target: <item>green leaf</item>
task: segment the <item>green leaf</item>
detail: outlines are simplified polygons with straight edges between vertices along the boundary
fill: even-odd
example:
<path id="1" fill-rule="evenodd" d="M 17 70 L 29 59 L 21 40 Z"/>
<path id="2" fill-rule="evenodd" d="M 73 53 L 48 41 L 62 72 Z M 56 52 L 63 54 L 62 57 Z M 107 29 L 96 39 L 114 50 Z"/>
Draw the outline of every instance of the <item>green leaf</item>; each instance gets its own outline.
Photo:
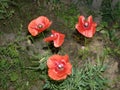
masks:
<path id="1" fill-rule="evenodd" d="M 44 70 L 46 65 L 42 64 L 40 64 L 39 67 L 40 70 Z"/>
<path id="2" fill-rule="evenodd" d="M 103 27 L 99 26 L 101 27 L 97 27 L 96 31 L 99 31 L 103 29 Z"/>
<path id="3" fill-rule="evenodd" d="M 10 75 L 10 80 L 12 81 L 16 81 L 18 78 L 18 74 L 16 72 L 12 72 Z"/>

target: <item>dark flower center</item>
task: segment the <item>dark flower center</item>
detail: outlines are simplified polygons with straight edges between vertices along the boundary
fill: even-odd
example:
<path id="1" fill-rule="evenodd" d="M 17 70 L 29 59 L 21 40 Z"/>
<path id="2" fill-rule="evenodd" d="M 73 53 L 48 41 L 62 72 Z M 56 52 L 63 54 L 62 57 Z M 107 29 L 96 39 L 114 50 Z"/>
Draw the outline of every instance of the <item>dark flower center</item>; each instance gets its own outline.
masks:
<path id="1" fill-rule="evenodd" d="M 58 64 L 58 68 L 59 70 L 63 70 L 64 69 L 64 65 L 62 64 Z"/>
<path id="2" fill-rule="evenodd" d="M 85 22 L 84 25 L 84 27 L 88 27 L 89 26 L 88 22 Z"/>
<path id="3" fill-rule="evenodd" d="M 40 24 L 39 23 L 38 28 L 42 28 L 44 26 Z"/>

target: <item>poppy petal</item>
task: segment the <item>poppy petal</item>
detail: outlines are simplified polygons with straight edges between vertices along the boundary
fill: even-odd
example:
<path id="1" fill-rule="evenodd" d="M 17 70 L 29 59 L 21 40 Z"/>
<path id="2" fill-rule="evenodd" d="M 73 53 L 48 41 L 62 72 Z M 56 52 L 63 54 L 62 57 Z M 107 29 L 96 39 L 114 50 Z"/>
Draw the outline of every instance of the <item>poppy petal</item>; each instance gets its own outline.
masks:
<path id="1" fill-rule="evenodd" d="M 38 31 L 37 31 L 34 29 L 29 29 L 29 33 L 30 32 L 32 36 L 37 36 L 38 35 Z"/>
<path id="2" fill-rule="evenodd" d="M 79 16 L 79 23 L 84 23 L 85 17 L 83 16 Z"/>
<path id="3" fill-rule="evenodd" d="M 50 68 L 53 68 L 55 64 L 55 61 L 61 60 L 61 56 L 56 54 L 54 55 L 53 55 L 50 57 L 49 58 L 47 62 L 47 66 Z"/>
<path id="4" fill-rule="evenodd" d="M 67 63 L 67 74 L 70 75 L 72 70 L 72 65 L 69 63 Z"/>
<path id="5" fill-rule="evenodd" d="M 88 30 L 84 31 L 83 35 L 90 38 L 91 37 L 93 36 L 93 31 L 92 30 L 86 31 Z"/>
<path id="6" fill-rule="evenodd" d="M 63 44 L 64 40 L 65 35 L 64 37 L 64 35 L 59 36 L 58 34 L 58 39 L 54 41 L 54 45 L 55 47 L 59 47 Z"/>
<path id="7" fill-rule="evenodd" d="M 55 60 L 50 58 L 47 60 L 47 64 L 48 68 L 54 68 L 55 67 L 55 63 L 52 61 Z"/>
<path id="8" fill-rule="evenodd" d="M 48 72 L 49 77 L 53 79 L 54 80 L 61 80 L 66 79 L 67 75 L 66 74 L 62 76 L 59 76 L 59 74 L 57 74 L 55 70 L 49 69 Z"/>
<path id="9" fill-rule="evenodd" d="M 69 62 L 69 56 L 68 55 L 64 55 L 63 57 L 65 62 Z"/>
<path id="10" fill-rule="evenodd" d="M 88 20 L 89 25 L 91 26 L 93 22 L 93 20 L 92 16 L 89 16 L 87 22 Z"/>
<path id="11" fill-rule="evenodd" d="M 50 37 L 52 36 L 44 38 L 45 43 L 46 42 L 49 42 L 55 40 L 57 38 L 55 37 Z"/>
<path id="12" fill-rule="evenodd" d="M 85 23 L 84 19 L 85 21 L 85 17 L 83 16 L 79 16 L 79 20 L 75 27 L 81 34 L 85 31 L 84 30 L 83 27 L 84 29 L 83 25 L 84 27 L 83 23 Z"/>
<path id="13" fill-rule="evenodd" d="M 52 30 L 52 33 L 57 37 L 54 41 L 54 45 L 55 47 L 59 47 L 63 44 L 65 36 L 64 34 L 57 32 L 54 30 Z"/>
<path id="14" fill-rule="evenodd" d="M 28 26 L 28 30 L 32 36 L 34 36 L 38 35 L 38 31 L 37 31 L 35 26 L 36 26 L 35 20 L 32 20 Z"/>

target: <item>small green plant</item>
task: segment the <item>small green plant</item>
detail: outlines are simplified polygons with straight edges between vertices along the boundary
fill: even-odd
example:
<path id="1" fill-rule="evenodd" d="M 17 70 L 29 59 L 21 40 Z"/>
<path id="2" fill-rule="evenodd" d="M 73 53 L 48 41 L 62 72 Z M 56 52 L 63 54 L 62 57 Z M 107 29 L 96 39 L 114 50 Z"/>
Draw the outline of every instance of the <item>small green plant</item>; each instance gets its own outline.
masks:
<path id="1" fill-rule="evenodd" d="M 10 4 L 15 4 L 13 1 L 9 0 L 0 0 L 0 19 L 3 19 L 8 18 L 12 16 L 14 12 L 14 10 L 10 9 Z"/>
<path id="2" fill-rule="evenodd" d="M 79 13 L 78 10 L 75 5 L 71 4 L 70 7 L 69 6 L 66 10 L 65 7 L 65 6 L 62 2 L 61 7 L 63 8 L 59 10 L 57 9 L 55 13 L 56 15 L 57 16 L 65 22 L 65 26 L 70 27 L 68 28 L 74 29 L 74 26 L 78 20 Z M 62 10 L 62 11 L 61 12 L 61 10 Z"/>
<path id="3" fill-rule="evenodd" d="M 0 86 L 2 86 L 3 89 L 7 89 L 8 85 L 6 84 L 11 81 L 16 81 L 18 78 L 18 76 L 16 72 L 13 73 L 15 67 L 19 66 L 20 63 L 19 58 L 19 53 L 17 49 L 16 50 L 16 45 L 14 44 L 10 45 L 12 44 L 9 45 L 4 47 L 0 47 L 0 74 L 1 72 L 0 77 L 0 83 L 1 81 Z M 18 69 L 17 67 L 16 71 Z"/>
<path id="4" fill-rule="evenodd" d="M 19 56 L 19 52 L 17 50 L 17 46 L 15 44 L 11 44 L 6 47 L 0 47 L 0 55 L 2 55 L 4 57 L 17 58 Z"/>
<path id="5" fill-rule="evenodd" d="M 83 60 L 86 60 L 88 57 L 90 53 L 89 50 L 89 48 L 87 47 L 82 46 L 82 50 L 81 48 L 78 52 L 79 57 Z"/>
<path id="6" fill-rule="evenodd" d="M 10 86 L 14 88 L 14 89 L 21 90 L 29 90 L 30 88 L 31 83 L 33 86 L 33 80 L 39 80 L 39 72 L 32 72 L 32 71 L 25 68 L 30 63 L 32 59 L 37 60 L 35 59 L 39 60 L 40 59 L 44 57 L 42 57 L 40 58 L 41 54 L 40 56 L 38 55 L 29 57 L 25 52 L 26 52 L 24 48 L 24 50 L 17 44 L 16 43 L 19 43 L 17 42 L 15 43 L 8 43 L 9 44 L 5 46 L 1 46 L 0 49 L 0 89 L 6 90 L 9 89 Z M 42 71 L 43 70 L 43 66 L 41 66 Z M 44 62 L 39 61 L 42 63 Z M 19 52 L 22 51 L 22 53 Z M 24 52 L 24 57 L 23 55 Z M 26 63 L 27 61 L 27 65 Z M 44 63 L 43 65 L 45 65 Z"/>
<path id="7" fill-rule="evenodd" d="M 114 6 L 116 7 L 112 7 L 112 0 L 103 0 L 102 3 L 101 8 L 102 20 L 109 23 L 111 22 L 118 21 L 120 18 L 119 19 L 120 15 L 120 2 L 119 2 Z"/>
<path id="8" fill-rule="evenodd" d="M 111 44 L 111 46 L 106 47 L 105 52 L 110 55 L 119 56 L 120 54 L 119 49 L 120 51 L 120 42 L 119 37 L 120 39 L 119 28 L 120 28 L 118 24 L 118 22 L 114 23 L 111 27 L 110 29 L 109 26 L 107 22 L 102 22 L 101 25 L 100 24 L 98 28 L 97 26 L 97 31 L 101 33 L 102 35 L 103 33 L 104 38 L 105 36 L 106 41 L 110 41 L 106 43 Z"/>
<path id="9" fill-rule="evenodd" d="M 73 3 L 78 6 L 84 5 L 85 6 L 89 8 L 91 7 L 93 0 L 73 0 Z"/>

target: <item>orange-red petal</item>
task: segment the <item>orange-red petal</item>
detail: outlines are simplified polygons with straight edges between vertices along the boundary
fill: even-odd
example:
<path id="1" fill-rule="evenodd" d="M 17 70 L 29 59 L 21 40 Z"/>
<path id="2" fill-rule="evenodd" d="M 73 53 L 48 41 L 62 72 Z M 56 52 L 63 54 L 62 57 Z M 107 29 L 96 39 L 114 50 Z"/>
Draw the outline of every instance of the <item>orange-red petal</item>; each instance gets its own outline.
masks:
<path id="1" fill-rule="evenodd" d="M 90 27 L 93 23 L 93 19 L 91 15 L 88 17 L 88 22 Z"/>
<path id="2" fill-rule="evenodd" d="M 56 39 L 56 37 L 52 36 L 54 37 L 51 36 L 49 37 L 44 38 L 45 43 L 46 42 L 50 42 Z"/>
<path id="3" fill-rule="evenodd" d="M 51 58 L 50 56 L 47 62 L 48 69 L 49 68 L 54 68 L 55 64 L 55 62 L 60 60 L 63 59 L 64 60 L 63 56 L 61 56 L 57 54 L 54 55 L 51 56 Z"/>
<path id="4" fill-rule="evenodd" d="M 52 42 L 54 42 L 54 46 L 57 47 L 59 47 L 63 44 L 65 36 L 64 34 L 57 32 L 54 30 L 52 30 L 52 33 L 56 35 L 58 37 Z"/>
<path id="5" fill-rule="evenodd" d="M 28 30 L 32 36 L 34 36 L 38 35 L 38 31 L 37 31 L 35 26 L 36 26 L 35 20 L 33 20 L 29 23 L 28 28 Z"/>
<path id="6" fill-rule="evenodd" d="M 48 72 L 48 76 L 54 80 L 61 80 L 66 79 L 67 75 L 68 74 L 62 75 L 64 76 L 60 76 L 54 71 L 56 70 L 49 69 Z"/>
<path id="7" fill-rule="evenodd" d="M 67 63 L 67 74 L 70 75 L 72 71 L 72 65 L 69 63 Z"/>

